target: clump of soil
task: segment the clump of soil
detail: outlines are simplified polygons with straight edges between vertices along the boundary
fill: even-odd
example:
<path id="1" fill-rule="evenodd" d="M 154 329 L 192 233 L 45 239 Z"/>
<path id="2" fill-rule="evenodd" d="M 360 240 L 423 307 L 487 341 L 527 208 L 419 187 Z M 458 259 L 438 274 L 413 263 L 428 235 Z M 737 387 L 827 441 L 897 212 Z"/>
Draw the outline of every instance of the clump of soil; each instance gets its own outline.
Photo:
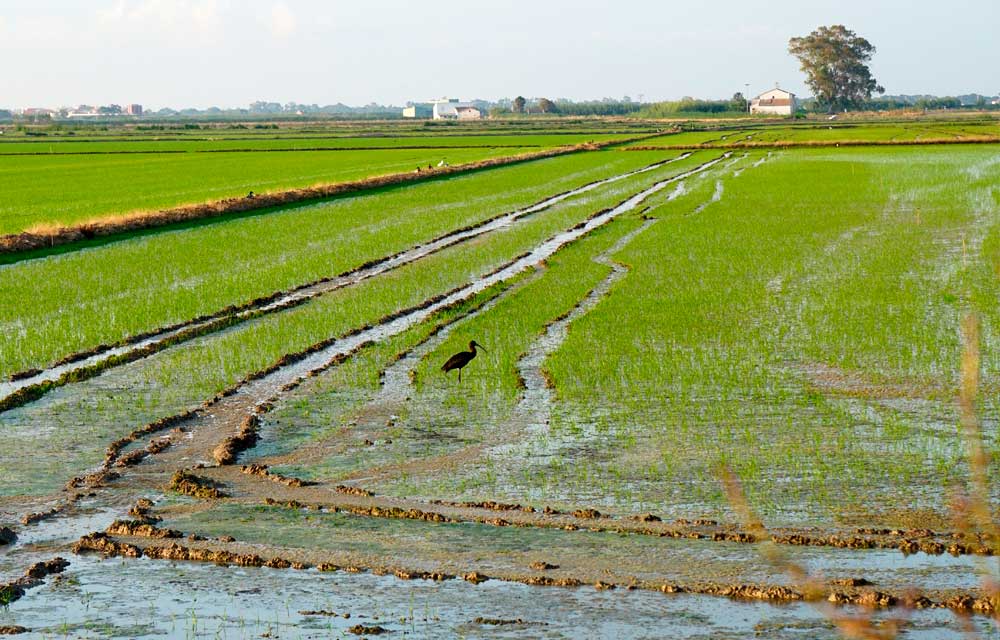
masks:
<path id="1" fill-rule="evenodd" d="M 523 620 L 519 618 L 514 620 L 508 619 L 478 617 L 476 617 L 473 622 L 475 624 L 493 626 L 522 625 L 527 623 Z"/>
<path id="2" fill-rule="evenodd" d="M 71 564 L 60 556 L 50 560 L 36 563 L 30 566 L 20 578 L 5 584 L 0 584 L 0 601 L 5 605 L 9 605 L 24 596 L 26 590 L 39 586 L 47 576 L 61 573 Z M 16 633 L 23 633 L 22 630 Z"/>
<path id="3" fill-rule="evenodd" d="M 11 529 L 7 527 L 0 527 L 0 546 L 12 544 L 16 541 L 17 537 L 16 533 Z"/>
<path id="4" fill-rule="evenodd" d="M 241 471 L 246 474 L 266 478 L 273 481 L 290 487 L 297 488 L 314 485 L 314 483 L 308 482 L 297 478 L 289 477 L 274 473 L 270 471 L 267 465 L 252 464 L 242 466 Z"/>
<path id="5" fill-rule="evenodd" d="M 530 568 L 537 571 L 542 571 L 558 569 L 560 565 L 551 564 L 547 562 L 543 561 L 535 561 L 530 564 Z"/>
<path id="6" fill-rule="evenodd" d="M 106 529 L 106 533 L 110 535 L 154 538 L 159 539 L 165 539 L 180 538 L 184 535 L 179 531 L 168 529 L 160 529 L 151 524 L 139 521 L 117 520 Z"/>
<path id="7" fill-rule="evenodd" d="M 463 579 L 466 581 L 477 585 L 490 579 L 485 575 L 478 572 L 471 572 L 463 575 Z"/>
<path id="8" fill-rule="evenodd" d="M 87 552 L 98 552 L 107 557 L 128 557 L 137 558 L 142 556 L 142 549 L 132 544 L 111 540 L 105 532 L 96 532 L 83 536 L 71 547 L 74 554 L 81 555 Z"/>
<path id="9" fill-rule="evenodd" d="M 45 511 L 26 514 L 21 519 L 21 523 L 24 525 L 30 525 L 52 517 L 57 515 L 62 512 L 62 507 L 53 507 Z"/>
<path id="10" fill-rule="evenodd" d="M 455 521 L 439 513 L 433 512 L 428 512 L 413 508 L 407 510 L 399 507 L 384 507 L 374 506 L 370 507 L 350 506 L 345 506 L 338 509 L 359 515 L 382 518 L 420 520 L 430 522 L 453 522 Z"/>
<path id="11" fill-rule="evenodd" d="M 77 489 L 82 487 L 99 488 L 107 486 L 108 482 L 118 479 L 121 475 L 116 472 L 106 470 L 102 470 L 88 475 L 75 477 L 68 481 L 66 487 L 67 490 Z"/>
<path id="12" fill-rule="evenodd" d="M 128 435 L 111 443 L 107 449 L 104 464 L 105 468 L 111 467 L 126 446 L 135 441 L 146 436 L 166 430 L 187 420 L 196 413 L 190 410 L 174 415 L 159 419 L 135 430 Z"/>
<path id="13" fill-rule="evenodd" d="M 579 509 L 572 512 L 572 516 L 583 519 L 598 519 L 604 517 L 598 510 L 590 508 L 585 509 Z"/>
<path id="14" fill-rule="evenodd" d="M 334 490 L 338 493 L 360 497 L 371 497 L 376 495 L 372 492 L 355 486 L 337 485 Z"/>
<path id="15" fill-rule="evenodd" d="M 16 635 L 23 634 L 29 632 L 29 629 L 22 626 L 16 625 L 6 625 L 4 626 L 0 626 L 0 635 Z"/>
<path id="16" fill-rule="evenodd" d="M 398 569 L 392 573 L 398 578 L 406 580 L 431 580 L 441 582 L 453 579 L 455 576 L 439 572 L 418 571 L 402 569 Z"/>
<path id="17" fill-rule="evenodd" d="M 357 635 L 380 635 L 391 632 L 389 630 L 377 625 L 369 626 L 358 624 L 349 628 L 347 631 L 352 634 Z"/>
<path id="18" fill-rule="evenodd" d="M 119 467 L 123 468 L 137 465 L 149 456 L 158 454 L 170 447 L 171 443 L 168 439 L 162 438 L 151 441 L 144 449 L 138 449 L 120 457 L 115 464 Z"/>
<path id="19" fill-rule="evenodd" d="M 228 496 L 217 488 L 214 482 L 208 479 L 200 477 L 183 470 L 179 470 L 174 473 L 171 479 L 168 489 L 186 495 L 202 499 L 220 499 Z"/>
<path id="20" fill-rule="evenodd" d="M 154 516 L 149 513 L 153 506 L 153 502 L 146 498 L 140 498 L 133 507 L 129 510 L 128 515 L 146 524 L 152 524 L 160 521 L 161 518 Z"/>
<path id="21" fill-rule="evenodd" d="M 335 617 L 342 617 L 345 619 L 350 619 L 351 615 L 350 613 L 339 614 L 333 611 L 325 610 L 305 610 L 297 612 L 303 616 L 312 616 Z"/>
<path id="22" fill-rule="evenodd" d="M 844 578 L 844 579 L 831 580 L 831 584 L 839 586 L 850 587 L 871 586 L 873 583 L 863 578 Z"/>
<path id="23" fill-rule="evenodd" d="M 486 501 L 476 502 L 472 501 L 460 502 L 452 502 L 441 500 L 432 500 L 431 504 L 456 507 L 481 509 L 502 512 L 519 511 L 527 513 L 535 513 L 534 507 L 517 504 L 496 502 L 497 501 Z"/>
<path id="24" fill-rule="evenodd" d="M 703 592 L 712 595 L 719 595 L 733 598 L 763 600 L 777 600 L 790 601 L 803 599 L 803 595 L 784 586 L 762 586 L 749 584 L 751 585 L 720 585 L 706 588 Z"/>
<path id="25" fill-rule="evenodd" d="M 549 586 L 572 587 L 577 587 L 583 585 L 580 580 L 573 578 L 553 578 L 546 576 L 532 576 L 519 581 L 530 586 Z"/>
<path id="26" fill-rule="evenodd" d="M 213 457 L 219 465 L 231 465 L 235 463 L 239 454 L 255 446 L 258 440 L 258 429 L 261 421 L 257 414 L 252 414 L 245 417 L 237 434 L 228 438 L 218 445 L 213 452 Z"/>

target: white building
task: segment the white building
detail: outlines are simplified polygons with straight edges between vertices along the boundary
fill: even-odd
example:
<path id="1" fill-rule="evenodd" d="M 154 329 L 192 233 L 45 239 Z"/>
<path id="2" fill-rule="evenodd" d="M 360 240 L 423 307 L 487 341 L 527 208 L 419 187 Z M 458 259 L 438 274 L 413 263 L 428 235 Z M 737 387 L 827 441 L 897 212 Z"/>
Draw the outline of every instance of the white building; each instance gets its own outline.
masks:
<path id="1" fill-rule="evenodd" d="M 761 94 L 752 100 L 750 110 L 751 114 L 759 114 L 791 116 L 795 113 L 798 107 L 797 101 L 795 95 L 780 88 L 776 88 Z"/>
<path id="2" fill-rule="evenodd" d="M 433 120 L 455 119 L 460 120 L 478 120 L 482 118 L 482 111 L 472 103 L 463 103 L 456 99 L 444 99 L 433 101 Z"/>

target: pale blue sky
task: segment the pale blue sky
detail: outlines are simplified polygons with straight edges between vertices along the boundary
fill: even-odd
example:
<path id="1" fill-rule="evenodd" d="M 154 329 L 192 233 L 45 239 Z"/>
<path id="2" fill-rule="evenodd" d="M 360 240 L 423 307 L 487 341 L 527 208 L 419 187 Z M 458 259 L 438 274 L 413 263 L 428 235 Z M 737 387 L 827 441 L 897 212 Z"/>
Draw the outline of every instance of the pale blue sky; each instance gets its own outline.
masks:
<path id="1" fill-rule="evenodd" d="M 749 83 L 752 94 L 778 83 L 798 93 L 806 93 L 797 64 L 786 52 L 787 40 L 823 24 L 843 23 L 871 40 L 879 49 L 872 68 L 889 93 L 998 93 L 1000 3 L 996 0 L 837 0 L 713 0 L 613 0 L 475 0 L 471 2 L 384 0 L 0 0 L 0 106 L 14 107 L 139 102 L 149 106 L 243 106 L 256 99 L 327 104 L 400 103 L 446 95 L 464 98 L 502 98 L 519 94 L 579 99 L 644 95 L 647 100 L 682 97 L 728 97 Z"/>

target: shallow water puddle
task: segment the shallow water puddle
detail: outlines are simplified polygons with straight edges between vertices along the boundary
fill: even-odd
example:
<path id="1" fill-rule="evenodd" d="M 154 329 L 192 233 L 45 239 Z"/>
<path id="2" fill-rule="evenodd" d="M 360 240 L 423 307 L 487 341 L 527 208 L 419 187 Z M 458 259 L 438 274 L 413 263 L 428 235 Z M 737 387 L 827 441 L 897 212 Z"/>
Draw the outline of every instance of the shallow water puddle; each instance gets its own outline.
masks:
<path id="1" fill-rule="evenodd" d="M 0 624 L 23 624 L 35 632 L 20 637 L 128 638 L 197 637 L 257 638 L 266 633 L 283 638 L 352 637 L 345 631 L 355 625 L 380 626 L 394 633 L 388 637 L 440 638 L 521 637 L 554 638 L 709 638 L 746 637 L 761 633 L 770 638 L 837 638 L 832 628 L 811 606 L 800 604 L 778 606 L 699 596 L 532 587 L 491 581 L 475 586 L 462 582 L 408 582 L 367 574 L 324 574 L 314 570 L 297 572 L 266 569 L 239 569 L 143 560 L 100 560 L 78 557 L 62 579 L 54 580 L 0 614 Z M 912 638 L 946 637 L 958 632 L 951 614 L 943 612 L 917 612 L 910 621 L 916 628 L 906 634 Z M 338 615 L 305 615 L 311 611 Z"/>

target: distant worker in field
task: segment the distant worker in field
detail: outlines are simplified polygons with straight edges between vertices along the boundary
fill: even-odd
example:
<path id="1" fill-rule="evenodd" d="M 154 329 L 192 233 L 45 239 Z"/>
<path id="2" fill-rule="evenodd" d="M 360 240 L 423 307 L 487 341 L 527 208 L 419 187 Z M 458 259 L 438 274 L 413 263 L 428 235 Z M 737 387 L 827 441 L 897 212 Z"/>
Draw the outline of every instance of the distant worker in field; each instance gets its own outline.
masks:
<path id="1" fill-rule="evenodd" d="M 449 166 L 445 158 L 443 160 L 439 162 L 438 167 L 447 167 Z"/>
<path id="2" fill-rule="evenodd" d="M 452 370 L 458 369 L 458 378 L 460 384 L 461 378 L 462 369 L 477 356 L 477 347 L 485 351 L 481 345 L 478 345 L 474 340 L 469 342 L 469 351 L 464 351 L 457 353 L 450 357 L 442 367 L 442 371 L 446 374 Z"/>
<path id="3" fill-rule="evenodd" d="M 246 197 L 246 199 L 253 199 L 255 198 L 255 194 L 254 191 L 250 191 Z"/>

